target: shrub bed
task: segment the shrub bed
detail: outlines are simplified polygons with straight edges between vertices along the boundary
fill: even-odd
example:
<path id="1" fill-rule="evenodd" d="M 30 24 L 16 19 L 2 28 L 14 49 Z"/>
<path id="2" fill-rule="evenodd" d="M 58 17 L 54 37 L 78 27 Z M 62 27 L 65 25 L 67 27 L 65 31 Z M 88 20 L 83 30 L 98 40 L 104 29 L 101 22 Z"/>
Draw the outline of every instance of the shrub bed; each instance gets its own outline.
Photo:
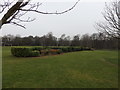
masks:
<path id="1" fill-rule="evenodd" d="M 64 53 L 71 52 L 79 51 L 88 50 L 93 50 L 93 49 L 86 47 L 76 47 L 70 46 L 68 47 L 35 47 L 31 48 L 23 47 L 12 47 L 11 50 L 12 55 L 16 56 L 17 57 L 36 57 L 42 55 L 40 56 L 52 55 Z"/>

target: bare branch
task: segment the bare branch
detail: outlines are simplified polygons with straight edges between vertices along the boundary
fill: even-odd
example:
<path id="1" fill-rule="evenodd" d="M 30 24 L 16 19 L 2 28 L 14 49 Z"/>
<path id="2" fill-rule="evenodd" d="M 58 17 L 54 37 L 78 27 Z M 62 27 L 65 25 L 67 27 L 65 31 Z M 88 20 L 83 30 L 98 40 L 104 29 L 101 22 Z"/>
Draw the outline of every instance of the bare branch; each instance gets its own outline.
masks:
<path id="1" fill-rule="evenodd" d="M 21 27 L 25 29 L 26 29 L 25 26 L 22 25 L 15 22 L 11 22 L 11 23 Z"/>
<path id="2" fill-rule="evenodd" d="M 30 18 L 29 16 L 27 20 L 23 20 L 19 18 L 13 18 L 21 22 L 31 22 L 35 20 L 35 17 L 34 19 L 30 19 Z"/>
<path id="3" fill-rule="evenodd" d="M 66 10 L 61 12 L 56 12 L 58 11 L 54 12 L 43 12 L 38 10 L 28 9 L 20 9 L 18 10 L 25 11 L 31 11 L 36 12 L 42 14 L 63 14 L 71 10 L 77 5 L 80 0 L 78 0 L 72 7 Z"/>
<path id="4" fill-rule="evenodd" d="M 32 0 L 25 0 L 27 1 L 23 0 L 14 0 L 11 2 L 9 0 L 6 2 L 3 0 L 3 4 L 0 4 L 0 13 L 4 12 L 5 8 L 7 12 L 6 12 L 0 21 L 1 23 L 0 27 L 5 24 L 10 24 L 10 23 L 20 26 L 24 28 L 25 27 L 18 23 L 23 22 L 30 22 L 35 20 L 35 17 L 34 19 L 30 19 L 30 17 L 27 18 L 29 19 L 24 20 L 26 19 L 22 19 L 22 15 L 23 16 L 29 12 L 36 12 L 42 14 L 63 14 L 71 10 L 77 5 L 80 0 L 79 0 L 70 8 L 66 10 L 61 12 L 56 12 L 58 11 L 54 12 L 43 12 L 37 9 L 43 4 L 38 2 L 37 3 L 33 3 L 29 2 Z M 14 2 L 16 1 L 16 3 Z"/>

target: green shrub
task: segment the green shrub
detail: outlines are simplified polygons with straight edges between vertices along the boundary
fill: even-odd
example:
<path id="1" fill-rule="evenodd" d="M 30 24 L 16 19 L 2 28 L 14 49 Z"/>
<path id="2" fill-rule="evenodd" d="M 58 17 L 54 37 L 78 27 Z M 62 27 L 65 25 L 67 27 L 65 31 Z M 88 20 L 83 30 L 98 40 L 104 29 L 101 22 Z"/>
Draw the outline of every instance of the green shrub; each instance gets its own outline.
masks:
<path id="1" fill-rule="evenodd" d="M 38 51 L 43 50 L 43 47 L 33 47 L 32 49 L 33 51 L 36 50 Z"/>
<path id="2" fill-rule="evenodd" d="M 63 47 L 65 48 L 61 48 L 61 49 L 64 53 L 69 52 L 67 47 Z"/>
<path id="3" fill-rule="evenodd" d="M 12 55 L 16 56 L 17 57 L 28 57 L 30 52 L 30 49 L 28 48 L 11 48 Z"/>
<path id="4" fill-rule="evenodd" d="M 33 57 L 35 57 L 40 56 L 40 52 L 38 51 L 32 51 L 31 53 L 30 51 L 30 56 Z"/>
<path id="5" fill-rule="evenodd" d="M 41 53 L 38 54 L 39 51 L 34 51 L 30 48 L 27 48 L 23 47 L 25 48 L 19 47 L 20 48 L 16 47 L 12 47 L 11 50 L 12 55 L 18 57 L 30 57 L 39 56 L 40 54 Z"/>
<path id="6" fill-rule="evenodd" d="M 71 52 L 75 49 L 73 47 L 68 47 L 68 52 Z"/>

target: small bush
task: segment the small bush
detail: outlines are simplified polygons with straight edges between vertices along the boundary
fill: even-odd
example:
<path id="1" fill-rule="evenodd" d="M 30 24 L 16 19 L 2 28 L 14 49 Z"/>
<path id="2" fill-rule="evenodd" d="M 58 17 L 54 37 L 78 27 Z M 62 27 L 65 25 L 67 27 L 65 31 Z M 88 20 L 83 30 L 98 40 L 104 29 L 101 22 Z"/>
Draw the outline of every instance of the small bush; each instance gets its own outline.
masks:
<path id="1" fill-rule="evenodd" d="M 69 52 L 67 47 L 65 48 L 61 48 L 61 49 L 64 53 Z"/>
<path id="2" fill-rule="evenodd" d="M 74 48 L 72 47 L 68 47 L 68 52 L 72 52 Z"/>
<path id="3" fill-rule="evenodd" d="M 30 56 L 33 57 L 35 57 L 40 56 L 40 52 L 38 51 L 32 51 L 31 53 L 30 51 Z"/>

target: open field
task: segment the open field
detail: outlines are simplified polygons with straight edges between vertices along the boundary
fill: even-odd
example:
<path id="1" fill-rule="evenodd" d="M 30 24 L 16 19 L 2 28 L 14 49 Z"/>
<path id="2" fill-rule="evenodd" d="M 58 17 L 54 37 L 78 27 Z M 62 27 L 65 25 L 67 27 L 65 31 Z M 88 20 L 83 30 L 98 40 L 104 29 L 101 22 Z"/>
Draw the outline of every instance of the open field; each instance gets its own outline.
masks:
<path id="1" fill-rule="evenodd" d="M 36 57 L 20 58 L 11 56 L 10 47 L 3 47 L 2 55 L 3 71 L 3 80 L 2 85 L 3 83 L 3 88 L 117 88 L 118 86 L 118 52 L 116 51 L 103 50 L 89 51 L 81 51 L 77 52 L 65 53 L 60 55 L 46 56 L 40 57 Z"/>

